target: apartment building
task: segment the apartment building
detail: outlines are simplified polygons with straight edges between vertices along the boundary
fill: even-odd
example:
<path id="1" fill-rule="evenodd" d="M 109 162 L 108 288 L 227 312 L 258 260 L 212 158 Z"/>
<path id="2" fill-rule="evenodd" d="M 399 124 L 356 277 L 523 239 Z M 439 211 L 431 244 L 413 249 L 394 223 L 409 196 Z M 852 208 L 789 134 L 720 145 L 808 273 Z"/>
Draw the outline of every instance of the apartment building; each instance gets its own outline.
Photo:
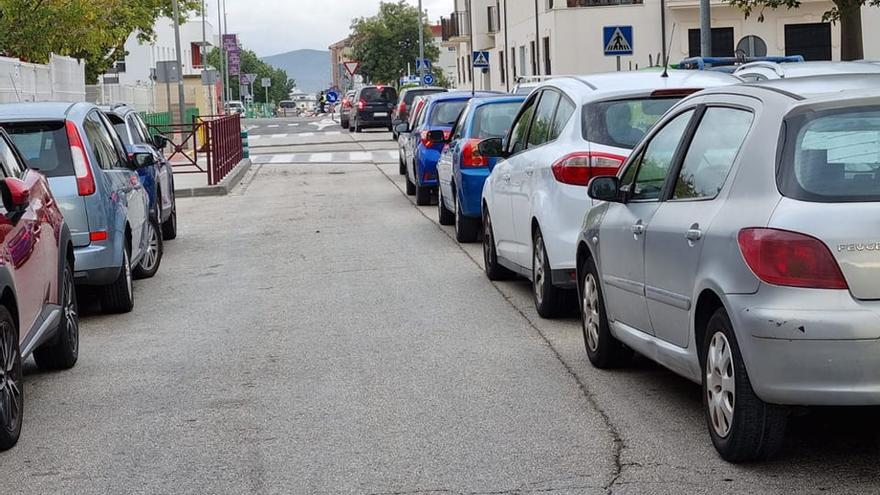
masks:
<path id="1" fill-rule="evenodd" d="M 633 56 L 620 57 L 620 70 L 632 70 L 661 64 L 665 38 L 669 61 L 674 62 L 700 53 L 699 0 L 454 0 L 454 11 L 442 20 L 444 45 L 456 48 L 457 58 L 456 86 L 460 88 L 505 89 L 511 86 L 516 77 L 553 74 L 580 74 L 618 70 L 618 58 L 604 55 L 603 26 L 625 25 L 633 28 Z M 748 19 L 738 10 L 719 0 L 713 0 L 711 9 L 713 52 L 714 56 L 732 56 L 740 49 L 751 55 L 802 55 L 809 60 L 840 60 L 840 26 L 822 20 L 823 14 L 833 6 L 830 0 L 804 0 L 798 9 L 765 10 L 763 23 L 756 14 Z M 880 58 L 880 8 L 864 7 L 865 58 Z M 471 50 L 490 50 L 490 69 L 486 71 L 471 71 Z"/>

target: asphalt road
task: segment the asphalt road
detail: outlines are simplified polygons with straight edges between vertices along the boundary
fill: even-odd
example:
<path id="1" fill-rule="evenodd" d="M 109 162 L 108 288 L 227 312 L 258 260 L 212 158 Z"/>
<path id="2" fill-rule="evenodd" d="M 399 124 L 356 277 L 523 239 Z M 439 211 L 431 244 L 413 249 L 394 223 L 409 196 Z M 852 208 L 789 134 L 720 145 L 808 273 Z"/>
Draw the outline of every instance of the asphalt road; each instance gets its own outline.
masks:
<path id="1" fill-rule="evenodd" d="M 396 163 L 257 163 L 230 196 L 178 200 L 180 237 L 168 243 L 158 276 L 136 284 L 136 308 L 130 315 L 83 317 L 80 361 L 72 371 L 45 374 L 27 363 L 24 432 L 17 448 L 0 455 L 2 493 L 231 493 L 364 494 L 643 493 L 875 493 L 880 491 L 880 430 L 875 409 L 828 409 L 808 412 L 794 419 L 779 460 L 735 467 L 720 460 L 712 449 L 701 412 L 699 387 L 641 359 L 630 369 L 606 372 L 589 366 L 577 318 L 544 321 L 535 314 L 526 282 L 491 283 L 482 275 L 480 245 L 457 245 L 449 228 L 436 224 L 436 207 L 416 207 L 404 193 Z M 369 147 L 340 132 L 327 144 L 284 144 L 327 152 Z M 377 132 L 356 136 L 377 144 L 389 135 Z M 269 141 L 258 152 L 272 155 Z"/>

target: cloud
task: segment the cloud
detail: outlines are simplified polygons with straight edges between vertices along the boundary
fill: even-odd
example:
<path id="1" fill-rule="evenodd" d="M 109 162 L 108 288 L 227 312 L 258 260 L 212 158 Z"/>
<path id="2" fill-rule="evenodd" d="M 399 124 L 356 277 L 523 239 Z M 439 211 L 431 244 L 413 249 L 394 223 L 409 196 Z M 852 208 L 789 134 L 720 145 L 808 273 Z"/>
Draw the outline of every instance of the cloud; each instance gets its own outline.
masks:
<path id="1" fill-rule="evenodd" d="M 228 31 L 239 34 L 243 44 L 261 56 L 265 56 L 305 48 L 324 50 L 331 44 L 347 36 L 353 18 L 374 15 L 378 10 L 380 0 L 226 0 Z M 441 15 L 446 17 L 453 9 L 454 0 L 423 0 L 423 6 L 428 12 L 429 19 L 433 22 L 438 22 Z M 207 0 L 209 18 L 216 22 L 217 16 L 217 0 Z M 416 5 L 418 0 L 407 0 L 411 5 Z"/>

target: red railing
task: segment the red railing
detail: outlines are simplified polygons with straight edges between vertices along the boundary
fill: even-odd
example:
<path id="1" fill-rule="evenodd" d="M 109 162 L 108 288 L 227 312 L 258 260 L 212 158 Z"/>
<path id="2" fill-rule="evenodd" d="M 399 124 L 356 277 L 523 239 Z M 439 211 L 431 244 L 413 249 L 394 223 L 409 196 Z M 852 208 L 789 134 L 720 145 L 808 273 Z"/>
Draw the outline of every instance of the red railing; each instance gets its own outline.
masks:
<path id="1" fill-rule="evenodd" d="M 224 116 L 203 116 L 199 118 L 205 127 L 205 134 L 206 142 L 204 148 L 207 158 L 208 185 L 215 185 L 228 175 L 243 158 L 243 150 L 241 138 L 241 119 L 239 114 Z"/>

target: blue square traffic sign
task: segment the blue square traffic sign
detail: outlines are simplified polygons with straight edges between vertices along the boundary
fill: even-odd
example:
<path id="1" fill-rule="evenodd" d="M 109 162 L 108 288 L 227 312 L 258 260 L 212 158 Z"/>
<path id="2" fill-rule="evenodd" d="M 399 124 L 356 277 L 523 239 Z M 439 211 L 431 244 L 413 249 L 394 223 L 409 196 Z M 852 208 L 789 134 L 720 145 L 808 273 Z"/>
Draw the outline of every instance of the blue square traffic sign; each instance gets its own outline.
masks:
<path id="1" fill-rule="evenodd" d="M 603 29 L 603 51 L 606 56 L 624 56 L 633 55 L 633 30 L 632 26 L 605 26 Z"/>
<path id="2" fill-rule="evenodd" d="M 489 68 L 489 51 L 473 51 L 472 64 L 473 68 Z"/>

